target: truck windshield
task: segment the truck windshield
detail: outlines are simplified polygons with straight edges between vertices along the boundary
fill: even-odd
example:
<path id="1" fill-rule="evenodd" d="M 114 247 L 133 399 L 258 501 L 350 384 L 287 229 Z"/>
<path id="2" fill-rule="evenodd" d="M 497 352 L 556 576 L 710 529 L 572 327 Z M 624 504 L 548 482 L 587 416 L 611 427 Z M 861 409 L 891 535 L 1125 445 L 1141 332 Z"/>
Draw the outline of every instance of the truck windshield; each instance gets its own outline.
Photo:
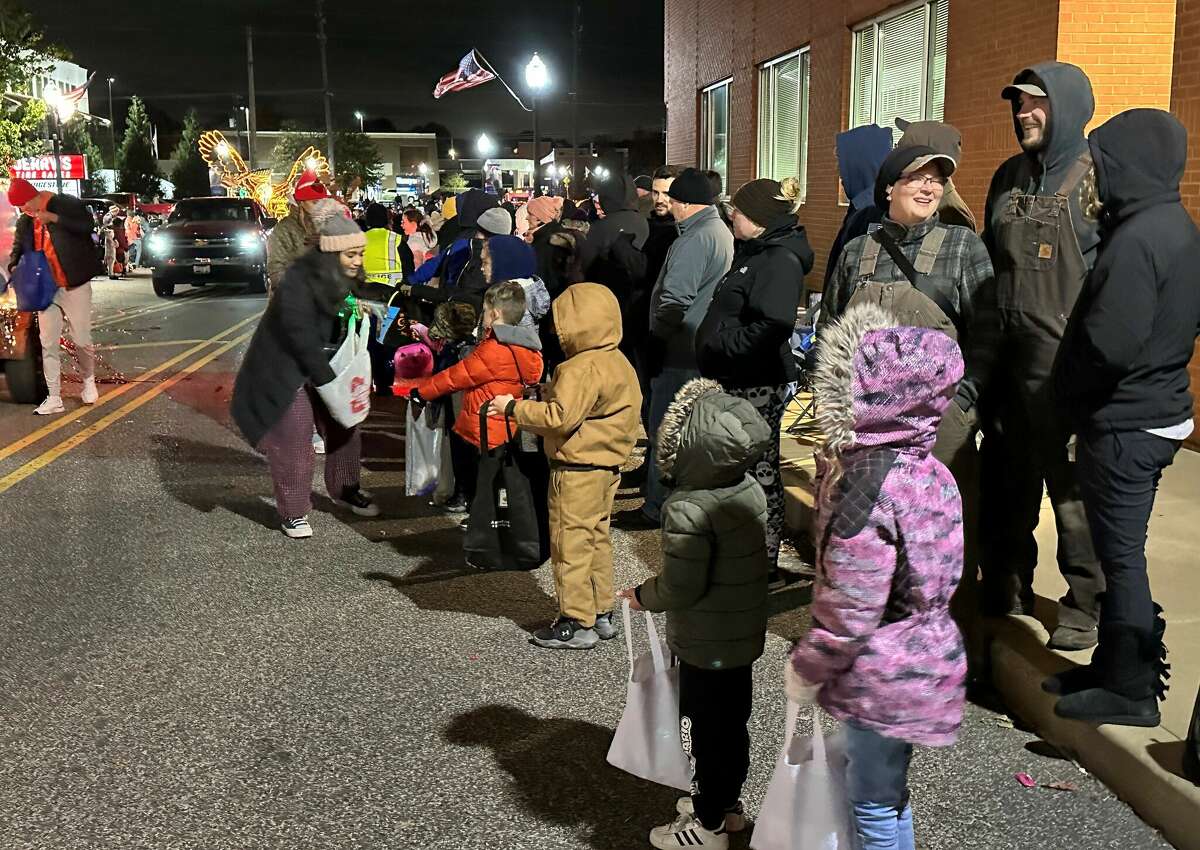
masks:
<path id="1" fill-rule="evenodd" d="M 214 201 L 210 202 L 182 202 L 176 205 L 168 220 L 171 223 L 179 221 L 241 221 L 248 222 L 253 220 L 252 208 L 249 204 L 230 202 Z"/>

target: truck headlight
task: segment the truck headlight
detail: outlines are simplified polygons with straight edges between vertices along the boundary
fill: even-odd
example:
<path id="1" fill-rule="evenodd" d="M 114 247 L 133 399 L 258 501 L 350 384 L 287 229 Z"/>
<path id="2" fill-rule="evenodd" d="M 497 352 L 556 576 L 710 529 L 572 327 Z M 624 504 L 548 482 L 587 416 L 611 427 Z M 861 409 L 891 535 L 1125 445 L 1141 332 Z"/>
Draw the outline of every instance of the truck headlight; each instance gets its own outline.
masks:
<path id="1" fill-rule="evenodd" d="M 157 253 L 163 252 L 167 247 L 167 237 L 162 234 L 153 234 L 148 237 L 147 243 L 147 247 L 150 252 Z"/>
<path id="2" fill-rule="evenodd" d="M 248 253 L 259 253 L 262 249 L 262 240 L 257 234 L 249 233 L 243 233 L 238 235 L 237 240 L 237 244 L 240 249 Z"/>

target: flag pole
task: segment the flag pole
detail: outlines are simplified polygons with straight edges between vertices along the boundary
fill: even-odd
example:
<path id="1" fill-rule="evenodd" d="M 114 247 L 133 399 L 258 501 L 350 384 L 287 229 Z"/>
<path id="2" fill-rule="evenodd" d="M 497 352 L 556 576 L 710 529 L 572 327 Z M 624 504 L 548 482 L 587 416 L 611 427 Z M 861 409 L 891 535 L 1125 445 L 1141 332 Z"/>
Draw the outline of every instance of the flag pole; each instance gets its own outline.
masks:
<path id="1" fill-rule="evenodd" d="M 475 49 L 475 54 L 483 65 L 499 80 L 509 93 L 526 112 L 534 111 L 524 103 L 503 78 L 486 59 L 481 52 Z"/>

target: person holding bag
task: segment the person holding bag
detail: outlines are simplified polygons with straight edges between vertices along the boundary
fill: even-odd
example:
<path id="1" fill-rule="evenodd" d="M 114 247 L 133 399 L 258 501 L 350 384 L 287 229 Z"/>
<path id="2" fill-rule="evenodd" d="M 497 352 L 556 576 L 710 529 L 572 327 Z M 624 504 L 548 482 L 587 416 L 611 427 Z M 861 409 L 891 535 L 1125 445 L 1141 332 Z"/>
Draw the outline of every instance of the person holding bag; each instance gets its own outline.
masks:
<path id="1" fill-rule="evenodd" d="M 747 725 L 752 710 L 753 664 L 763 653 L 768 613 L 767 498 L 751 472 L 771 444 L 772 430 L 750 401 L 729 395 L 716 381 L 695 378 L 680 390 L 669 407 L 658 432 L 657 462 L 662 475 L 672 480 L 673 488 L 663 508 L 663 565 L 661 574 L 619 594 L 634 608 L 667 613 L 667 642 L 679 662 L 679 714 L 682 744 L 693 768 L 692 794 L 677 801 L 676 818 L 650 832 L 649 841 L 655 848 L 701 847 L 723 850 L 729 846 L 728 834 L 745 828 L 745 818 L 739 796 L 749 768 L 750 741 Z"/>
<path id="2" fill-rule="evenodd" d="M 915 848 L 907 779 L 913 745 L 948 746 L 955 742 L 964 711 L 966 663 L 963 639 L 948 610 L 963 564 L 961 505 L 955 482 L 944 464 L 931 455 L 939 422 L 962 377 L 963 363 L 957 344 L 942 332 L 899 326 L 896 317 L 874 304 L 852 306 L 841 320 L 826 329 L 813 382 L 819 400 L 818 421 L 827 440 L 818 455 L 815 533 L 817 567 L 810 630 L 794 648 L 784 669 L 787 696 L 797 703 L 817 702 L 845 725 L 848 797 L 861 850 L 911 850 Z"/>
<path id="3" fill-rule="evenodd" d="M 309 538 L 313 534 L 307 515 L 311 509 L 312 474 L 315 458 L 312 440 L 314 425 L 324 440 L 326 451 L 324 477 L 328 493 L 335 502 L 361 516 L 372 517 L 381 513 L 369 494 L 360 488 L 361 440 L 357 427 L 340 425 L 321 398 L 319 388 L 330 386 L 337 377 L 329 362 L 351 333 L 357 332 L 364 320 L 355 294 L 363 277 L 364 235 L 337 200 L 327 199 L 315 203 L 309 213 L 320 235 L 318 246 L 289 266 L 268 304 L 243 360 L 235 382 L 231 413 L 249 443 L 267 455 L 282 529 L 289 538 Z"/>

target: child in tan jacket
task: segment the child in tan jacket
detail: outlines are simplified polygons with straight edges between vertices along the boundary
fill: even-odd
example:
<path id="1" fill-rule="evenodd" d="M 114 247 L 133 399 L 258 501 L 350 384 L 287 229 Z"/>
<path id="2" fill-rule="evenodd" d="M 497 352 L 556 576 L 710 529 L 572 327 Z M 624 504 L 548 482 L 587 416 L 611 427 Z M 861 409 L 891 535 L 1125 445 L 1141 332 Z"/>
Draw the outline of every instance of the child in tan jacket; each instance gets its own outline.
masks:
<path id="1" fill-rule="evenodd" d="M 549 504 L 552 561 L 560 611 L 556 621 L 533 635 L 535 645 L 558 649 L 589 649 L 616 634 L 612 619 L 614 600 L 610 516 L 620 480 L 620 467 L 628 460 L 637 439 L 642 401 L 636 372 L 618 348 L 622 333 L 621 312 L 617 299 L 606 287 L 592 282 L 570 285 L 552 304 L 553 323 L 567 360 L 557 367 L 543 402 L 520 400 L 500 395 L 491 401 L 492 412 L 508 414 L 519 426 L 543 437 L 551 469 Z"/>

